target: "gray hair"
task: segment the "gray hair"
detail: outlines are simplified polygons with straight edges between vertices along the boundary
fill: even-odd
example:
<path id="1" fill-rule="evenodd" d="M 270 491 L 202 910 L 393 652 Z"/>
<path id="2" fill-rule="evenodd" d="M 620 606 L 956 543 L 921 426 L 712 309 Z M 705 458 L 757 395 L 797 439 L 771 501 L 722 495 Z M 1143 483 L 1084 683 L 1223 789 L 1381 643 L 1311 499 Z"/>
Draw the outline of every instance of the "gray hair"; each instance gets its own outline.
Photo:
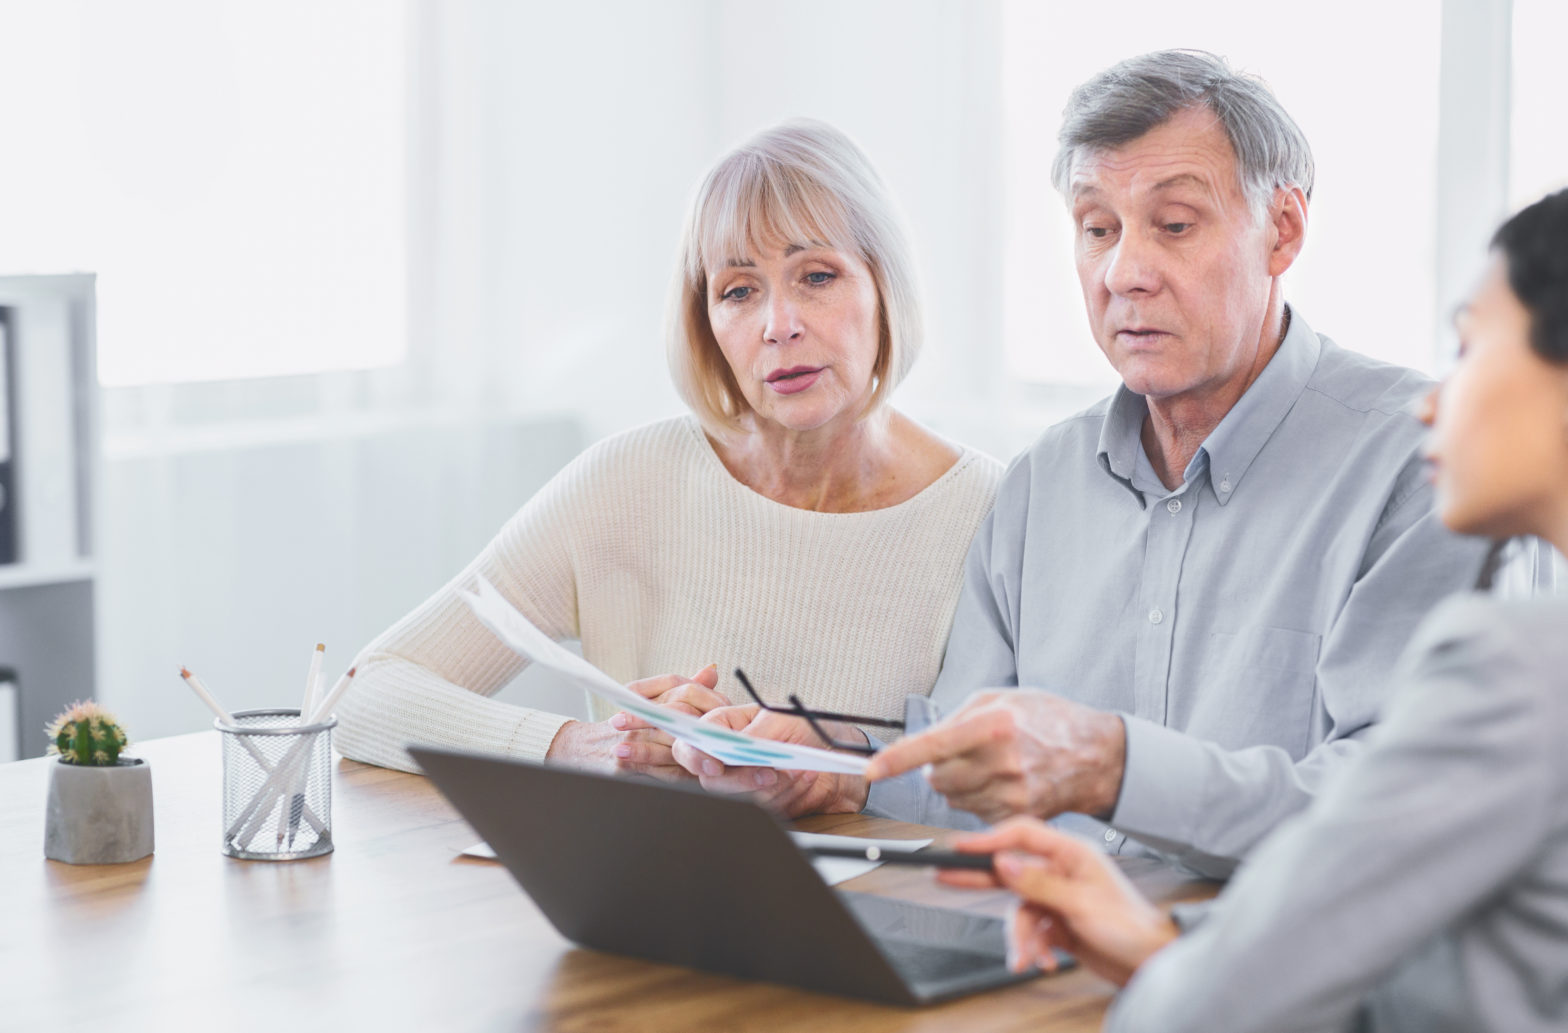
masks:
<path id="1" fill-rule="evenodd" d="M 1241 189 L 1256 212 L 1265 211 L 1277 188 L 1299 186 L 1310 201 L 1314 176 L 1314 161 L 1304 134 L 1260 77 L 1235 72 L 1222 57 L 1200 50 L 1164 50 L 1126 59 L 1078 86 L 1068 99 L 1051 176 L 1057 190 L 1068 197 L 1072 168 L 1080 153 L 1119 146 L 1137 139 L 1181 111 L 1203 106 L 1212 111 L 1226 132 L 1236 157 Z"/>
<path id="2" fill-rule="evenodd" d="M 666 340 L 671 373 L 678 392 L 710 432 L 721 438 L 739 430 L 750 409 L 714 337 L 707 314 L 708 271 L 781 242 L 824 245 L 856 255 L 868 265 L 879 296 L 879 349 L 873 368 L 874 387 L 863 415 L 878 409 L 911 368 L 923 345 L 923 323 L 912 252 L 901 220 L 881 180 L 864 153 L 844 133 L 820 121 L 797 119 L 766 129 L 722 158 L 699 187 L 686 223 L 668 310 Z"/>

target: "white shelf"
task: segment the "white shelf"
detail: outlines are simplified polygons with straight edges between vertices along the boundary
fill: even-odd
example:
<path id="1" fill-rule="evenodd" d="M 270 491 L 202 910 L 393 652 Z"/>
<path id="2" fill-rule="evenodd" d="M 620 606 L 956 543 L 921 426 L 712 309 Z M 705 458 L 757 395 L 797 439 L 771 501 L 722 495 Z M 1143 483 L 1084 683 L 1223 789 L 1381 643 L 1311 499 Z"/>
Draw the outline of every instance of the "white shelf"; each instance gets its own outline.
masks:
<path id="1" fill-rule="evenodd" d="M 85 561 L 69 564 L 52 564 L 45 566 L 30 564 L 16 564 L 0 565 L 0 590 L 13 588 L 78 582 L 91 580 L 96 572 L 93 563 Z"/>
<path id="2" fill-rule="evenodd" d="M 87 274 L 0 277 L 0 307 L 7 311 L 11 373 L 13 486 L 11 496 L 18 549 L 17 562 L 0 566 L 0 664 L 17 670 L 17 726 L 23 730 L 22 757 L 37 755 L 44 742 L 35 732 L 72 700 L 95 696 L 97 633 L 95 621 L 97 522 L 102 518 L 95 501 L 102 468 L 98 436 L 93 275 Z"/>

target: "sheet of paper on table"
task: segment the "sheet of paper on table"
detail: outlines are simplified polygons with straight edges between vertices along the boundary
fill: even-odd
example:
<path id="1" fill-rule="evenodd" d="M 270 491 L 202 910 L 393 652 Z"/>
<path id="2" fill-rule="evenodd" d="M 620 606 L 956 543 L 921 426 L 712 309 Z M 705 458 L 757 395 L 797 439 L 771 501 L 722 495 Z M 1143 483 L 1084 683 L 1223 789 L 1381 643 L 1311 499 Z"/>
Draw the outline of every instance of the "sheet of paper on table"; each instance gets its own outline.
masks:
<path id="1" fill-rule="evenodd" d="M 895 840 L 792 831 L 791 836 L 799 847 L 832 846 L 856 848 L 878 847 L 885 852 L 892 851 L 914 852 L 930 844 L 932 839 Z M 834 858 L 813 858 L 813 864 L 819 875 L 830 885 L 835 885 L 871 871 L 883 862 L 866 860 Z M 481 842 L 461 851 L 462 856 L 493 860 L 497 857 L 487 843 Z"/>
<path id="2" fill-rule="evenodd" d="M 819 748 L 762 739 L 714 726 L 692 716 L 652 704 L 582 658 L 556 643 L 525 618 L 484 578 L 476 577 L 478 592 L 458 591 L 482 622 L 516 653 L 561 675 L 575 685 L 668 732 L 727 765 L 850 774 L 862 774 L 868 762 L 866 758 Z"/>

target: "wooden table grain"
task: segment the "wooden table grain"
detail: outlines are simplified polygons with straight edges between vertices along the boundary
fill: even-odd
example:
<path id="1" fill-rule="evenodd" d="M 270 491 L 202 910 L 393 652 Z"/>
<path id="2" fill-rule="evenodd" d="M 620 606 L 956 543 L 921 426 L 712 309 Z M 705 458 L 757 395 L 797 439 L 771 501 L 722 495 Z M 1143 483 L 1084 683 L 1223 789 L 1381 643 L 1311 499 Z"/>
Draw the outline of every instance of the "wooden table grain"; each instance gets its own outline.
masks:
<path id="1" fill-rule="evenodd" d="M 122 1030 L 532 1030 L 572 1033 L 658 1033 L 665 1030 L 893 1033 L 948 1031 L 1084 1031 L 1097 1029 L 1113 988 L 1086 972 L 1072 972 L 924 1009 L 889 1007 L 576 949 L 558 935 L 500 865 L 458 856 L 477 836 L 424 778 L 341 760 L 334 771 L 334 853 L 308 862 L 245 862 L 220 854 L 220 748 L 216 731 L 140 743 L 132 752 L 152 764 L 156 813 L 156 853 L 143 861 L 115 866 L 69 866 L 43 857 L 44 802 L 50 759 L 0 764 L 0 1030 L 112 1028 Z M 885 867 L 844 885 L 848 888 L 995 914 L 1006 913 L 1006 895 L 953 890 L 934 884 L 928 870 Z M 1209 896 L 1215 887 L 1146 862 L 1132 862 L 1128 869 L 1144 890 L 1163 902 Z M 806 819 L 800 828 L 898 838 L 940 832 L 850 814 Z"/>

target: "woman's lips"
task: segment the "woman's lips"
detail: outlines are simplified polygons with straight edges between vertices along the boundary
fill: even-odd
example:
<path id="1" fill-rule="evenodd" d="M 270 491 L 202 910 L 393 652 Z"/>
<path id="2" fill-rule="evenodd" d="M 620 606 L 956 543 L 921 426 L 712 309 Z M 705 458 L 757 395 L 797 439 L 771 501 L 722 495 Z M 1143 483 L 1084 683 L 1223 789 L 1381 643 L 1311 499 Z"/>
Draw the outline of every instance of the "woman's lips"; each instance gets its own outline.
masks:
<path id="1" fill-rule="evenodd" d="M 822 371 L 823 367 L 796 367 L 788 369 L 776 371 L 767 378 L 766 383 L 776 393 L 788 395 L 804 391 L 815 383 Z"/>

